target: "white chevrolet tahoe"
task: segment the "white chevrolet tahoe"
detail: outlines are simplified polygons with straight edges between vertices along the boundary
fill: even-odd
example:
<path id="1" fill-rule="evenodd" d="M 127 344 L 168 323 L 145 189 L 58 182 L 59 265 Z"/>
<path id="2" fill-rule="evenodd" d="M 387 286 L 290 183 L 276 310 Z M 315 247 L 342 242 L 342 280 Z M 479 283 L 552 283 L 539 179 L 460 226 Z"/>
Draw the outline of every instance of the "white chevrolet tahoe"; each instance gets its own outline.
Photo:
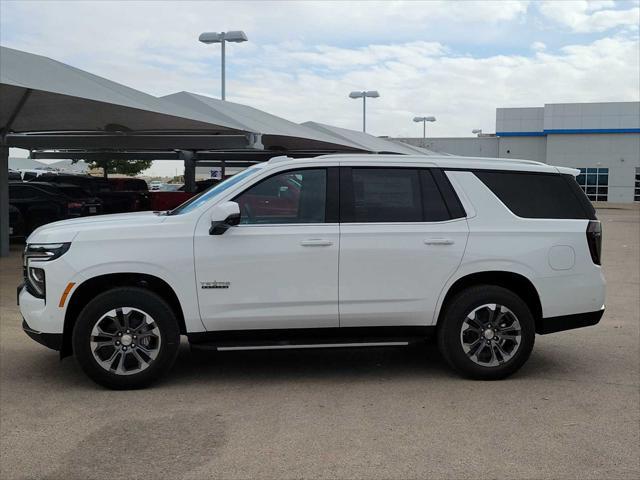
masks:
<path id="1" fill-rule="evenodd" d="M 600 265 L 601 227 L 593 208 L 573 177 L 579 171 L 528 161 L 472 158 L 381 155 L 335 155 L 304 159 L 277 158 L 252 167 L 220 183 L 173 210 L 101 216 L 51 223 L 32 232 L 24 252 L 24 283 L 17 292 L 25 333 L 64 356 L 73 354 L 86 374 L 101 385 L 116 389 L 143 387 L 171 369 L 183 334 L 193 347 L 218 350 L 305 348 L 402 345 L 436 336 L 444 359 L 459 373 L 475 379 L 501 379 L 520 369 L 532 351 L 535 335 L 597 324 L 604 313 L 605 283 Z"/>

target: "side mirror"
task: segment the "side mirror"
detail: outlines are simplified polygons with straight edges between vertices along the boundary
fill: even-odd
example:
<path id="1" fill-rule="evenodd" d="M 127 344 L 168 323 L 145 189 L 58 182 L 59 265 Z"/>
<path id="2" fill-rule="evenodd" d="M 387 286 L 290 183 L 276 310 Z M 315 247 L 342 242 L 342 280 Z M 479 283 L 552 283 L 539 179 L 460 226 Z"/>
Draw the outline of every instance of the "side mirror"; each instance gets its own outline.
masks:
<path id="1" fill-rule="evenodd" d="M 240 222 L 240 209 L 238 203 L 229 201 L 220 204 L 213 207 L 211 214 L 211 226 L 209 230 L 209 235 L 221 235 L 227 231 L 230 227 L 238 225 Z"/>

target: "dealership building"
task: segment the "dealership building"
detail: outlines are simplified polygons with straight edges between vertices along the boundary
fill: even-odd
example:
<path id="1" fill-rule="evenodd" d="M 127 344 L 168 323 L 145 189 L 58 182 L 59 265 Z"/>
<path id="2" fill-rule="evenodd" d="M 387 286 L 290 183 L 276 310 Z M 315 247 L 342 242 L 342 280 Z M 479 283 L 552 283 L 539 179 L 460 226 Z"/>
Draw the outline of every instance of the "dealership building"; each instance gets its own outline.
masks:
<path id="1" fill-rule="evenodd" d="M 578 168 L 582 173 L 576 178 L 591 200 L 626 203 L 640 200 L 640 102 L 611 102 L 607 103 L 580 103 L 546 104 L 542 107 L 514 108 L 497 108 L 495 134 L 481 134 L 477 137 L 463 138 L 400 138 L 396 140 L 438 151 L 457 155 L 525 159 L 538 161 L 554 165 Z"/>

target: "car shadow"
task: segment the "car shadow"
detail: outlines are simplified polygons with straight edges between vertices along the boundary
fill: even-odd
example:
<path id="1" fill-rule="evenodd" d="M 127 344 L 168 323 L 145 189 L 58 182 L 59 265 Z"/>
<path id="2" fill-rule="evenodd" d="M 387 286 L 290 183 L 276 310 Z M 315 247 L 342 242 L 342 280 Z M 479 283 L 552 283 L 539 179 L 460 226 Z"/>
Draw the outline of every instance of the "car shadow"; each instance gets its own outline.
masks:
<path id="1" fill-rule="evenodd" d="M 420 342 L 406 347 L 333 348 L 321 349 L 238 351 L 229 352 L 203 351 L 191 352 L 187 343 L 181 345 L 176 362 L 170 373 L 154 385 L 158 388 L 167 387 L 181 387 L 204 383 L 219 383 L 240 385 L 273 382 L 283 382 L 316 380 L 340 383 L 418 379 L 422 381 L 442 380 L 465 381 L 448 366 L 440 354 L 434 342 Z M 59 382 L 75 386 L 85 383 L 86 378 L 72 358 L 65 359 L 61 364 L 52 361 L 49 354 L 40 361 L 34 359 L 33 365 L 50 384 L 55 377 Z M 510 378 L 521 380 L 548 376 L 550 372 L 563 370 L 555 357 L 537 349 L 526 364 Z"/>

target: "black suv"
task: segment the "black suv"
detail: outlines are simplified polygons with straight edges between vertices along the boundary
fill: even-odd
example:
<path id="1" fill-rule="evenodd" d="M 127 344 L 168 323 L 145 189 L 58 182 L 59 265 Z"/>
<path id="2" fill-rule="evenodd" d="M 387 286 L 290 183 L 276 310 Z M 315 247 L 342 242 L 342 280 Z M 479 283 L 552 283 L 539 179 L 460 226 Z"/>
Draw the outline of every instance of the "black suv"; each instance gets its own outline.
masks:
<path id="1" fill-rule="evenodd" d="M 146 210 L 150 209 L 150 203 L 147 191 L 116 191 L 111 183 L 107 180 L 103 178 L 77 174 L 63 174 L 45 174 L 38 177 L 35 181 L 42 182 L 46 182 L 54 184 L 70 184 L 75 185 L 85 190 L 91 195 L 100 199 L 103 205 L 103 214 L 119 213 Z"/>
<path id="2" fill-rule="evenodd" d="M 98 198 L 92 197 L 82 189 L 76 186 L 63 184 L 57 185 L 41 182 L 9 182 L 9 199 L 13 214 L 9 217 L 14 236 L 27 236 L 39 226 L 58 220 L 102 213 L 102 203 Z"/>

